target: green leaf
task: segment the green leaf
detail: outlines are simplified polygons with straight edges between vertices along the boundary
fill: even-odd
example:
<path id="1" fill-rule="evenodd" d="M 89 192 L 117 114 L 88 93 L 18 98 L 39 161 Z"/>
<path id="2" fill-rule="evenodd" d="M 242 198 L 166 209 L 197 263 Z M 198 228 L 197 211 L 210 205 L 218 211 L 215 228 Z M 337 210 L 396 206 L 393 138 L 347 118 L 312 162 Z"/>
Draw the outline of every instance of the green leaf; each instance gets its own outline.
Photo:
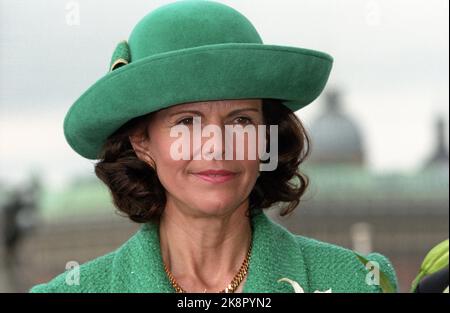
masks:
<path id="1" fill-rule="evenodd" d="M 383 293 L 393 293 L 396 291 L 395 290 L 388 278 L 386 274 L 380 269 L 377 270 L 379 270 L 380 278 L 380 288 L 382 289 Z M 353 251 L 355 255 L 362 264 L 366 267 L 366 264 L 371 261 L 362 256 L 355 251 Z"/>
<path id="2" fill-rule="evenodd" d="M 411 292 L 415 292 L 414 291 L 421 280 L 426 276 L 434 273 L 441 269 L 449 264 L 449 241 L 450 240 L 446 239 L 431 249 L 427 254 L 422 263 L 418 274 L 414 280 L 411 287 Z"/>

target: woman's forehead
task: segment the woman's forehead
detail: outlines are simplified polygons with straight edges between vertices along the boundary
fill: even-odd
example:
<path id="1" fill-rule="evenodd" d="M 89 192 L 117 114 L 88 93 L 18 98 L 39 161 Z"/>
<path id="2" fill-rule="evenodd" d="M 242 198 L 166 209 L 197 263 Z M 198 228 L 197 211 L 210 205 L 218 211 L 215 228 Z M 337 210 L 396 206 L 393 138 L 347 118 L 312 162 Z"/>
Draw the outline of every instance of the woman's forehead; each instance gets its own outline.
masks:
<path id="1" fill-rule="evenodd" d="M 260 108 L 262 103 L 262 99 L 234 99 L 232 100 L 216 100 L 196 102 L 192 102 L 175 105 L 170 107 L 166 109 L 168 113 L 174 113 L 178 111 L 191 110 L 203 111 L 208 112 L 216 111 L 221 112 L 225 112 L 237 109 L 248 108 Z"/>

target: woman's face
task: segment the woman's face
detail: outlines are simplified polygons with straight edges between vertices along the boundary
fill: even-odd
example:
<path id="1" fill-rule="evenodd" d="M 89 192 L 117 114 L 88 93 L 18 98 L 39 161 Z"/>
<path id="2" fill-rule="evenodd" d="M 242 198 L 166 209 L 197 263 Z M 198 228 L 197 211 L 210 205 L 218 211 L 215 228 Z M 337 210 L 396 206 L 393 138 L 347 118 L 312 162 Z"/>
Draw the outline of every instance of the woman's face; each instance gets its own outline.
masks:
<path id="1" fill-rule="evenodd" d="M 225 156 L 225 125 L 241 126 L 254 125 L 258 139 L 258 125 L 264 124 L 261 99 L 247 99 L 245 100 L 227 100 L 186 103 L 174 106 L 155 112 L 152 116 L 147 126 L 148 138 L 138 137 L 129 137 L 139 158 L 156 167 L 157 174 L 161 183 L 166 190 L 167 207 L 174 207 L 188 214 L 198 216 L 217 216 L 230 214 L 246 201 L 257 180 L 259 171 L 259 156 L 256 149 L 256 157 L 250 157 L 245 151 L 243 160 L 236 157 L 236 137 L 233 141 L 234 154 L 231 160 Z M 209 147 L 205 150 L 215 157 L 205 160 L 203 156 L 199 157 L 199 150 L 194 147 L 194 117 L 201 117 L 201 128 L 207 125 L 215 125 L 221 128 L 222 135 L 219 139 L 223 145 L 205 145 L 214 136 L 208 137 L 200 136 L 201 148 Z M 190 146 L 188 159 L 175 159 L 171 153 L 171 148 L 179 139 L 170 135 L 172 127 L 184 124 L 189 130 L 190 138 L 186 137 Z M 222 170 L 232 172 L 225 175 L 213 176 L 207 173 L 201 173 L 210 170 Z M 248 136 L 243 136 L 243 146 L 246 152 L 249 145 Z M 223 156 L 221 160 L 217 160 L 219 155 Z"/>

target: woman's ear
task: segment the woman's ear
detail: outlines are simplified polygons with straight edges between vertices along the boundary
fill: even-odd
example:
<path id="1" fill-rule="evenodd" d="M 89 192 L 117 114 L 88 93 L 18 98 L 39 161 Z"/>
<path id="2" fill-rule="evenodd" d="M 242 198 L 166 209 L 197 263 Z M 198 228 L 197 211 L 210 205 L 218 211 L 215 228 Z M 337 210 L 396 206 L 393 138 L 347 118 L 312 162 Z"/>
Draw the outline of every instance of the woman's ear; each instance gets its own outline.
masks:
<path id="1" fill-rule="evenodd" d="M 152 157 L 149 151 L 148 146 L 148 140 L 144 138 L 140 135 L 132 134 L 133 135 L 129 135 L 129 140 L 138 158 L 143 161 L 147 163 L 152 167 L 155 168 L 155 165 Z"/>

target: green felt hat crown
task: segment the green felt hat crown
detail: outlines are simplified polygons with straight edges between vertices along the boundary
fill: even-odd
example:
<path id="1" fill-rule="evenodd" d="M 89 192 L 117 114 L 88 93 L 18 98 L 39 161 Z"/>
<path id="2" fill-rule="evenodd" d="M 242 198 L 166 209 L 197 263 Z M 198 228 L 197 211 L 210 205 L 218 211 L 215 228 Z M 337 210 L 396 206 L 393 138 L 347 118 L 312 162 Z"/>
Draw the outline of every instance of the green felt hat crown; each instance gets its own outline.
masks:
<path id="1" fill-rule="evenodd" d="M 71 147 L 82 156 L 89 159 L 98 159 L 102 146 L 111 134 L 130 119 L 180 103 L 213 100 L 263 98 L 279 99 L 293 111 L 300 109 L 318 97 L 327 82 L 333 62 L 332 57 L 322 52 L 295 47 L 264 44 L 255 28 L 247 18 L 233 8 L 217 2 L 202 0 L 185 0 L 164 5 L 147 14 L 133 29 L 128 40 L 118 43 L 111 60 L 109 71 L 80 96 L 67 112 L 64 122 L 64 134 Z"/>

